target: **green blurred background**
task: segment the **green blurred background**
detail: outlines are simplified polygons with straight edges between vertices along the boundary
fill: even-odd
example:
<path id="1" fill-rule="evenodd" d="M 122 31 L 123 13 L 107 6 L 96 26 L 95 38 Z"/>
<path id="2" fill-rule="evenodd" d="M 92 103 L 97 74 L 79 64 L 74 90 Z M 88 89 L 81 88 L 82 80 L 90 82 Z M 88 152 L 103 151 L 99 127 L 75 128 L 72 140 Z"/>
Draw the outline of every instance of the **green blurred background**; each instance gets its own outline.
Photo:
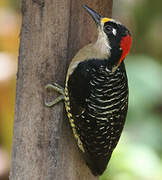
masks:
<path id="1" fill-rule="evenodd" d="M 130 93 L 129 102 L 129 111 L 125 127 L 119 143 L 113 154 L 113 155 L 106 171 L 100 180 L 162 180 L 162 97 L 162 45 L 162 1 L 158 0 L 154 1 L 150 0 L 114 0 L 113 17 L 128 26 L 132 33 L 133 39 L 133 46 L 130 54 L 125 61 L 127 69 Z M 16 81 L 17 62 L 19 41 L 19 37 L 21 21 L 20 6 L 20 0 L 0 0 L 0 180 L 7 180 L 10 163 L 10 159 L 13 128 L 14 108 Z"/>

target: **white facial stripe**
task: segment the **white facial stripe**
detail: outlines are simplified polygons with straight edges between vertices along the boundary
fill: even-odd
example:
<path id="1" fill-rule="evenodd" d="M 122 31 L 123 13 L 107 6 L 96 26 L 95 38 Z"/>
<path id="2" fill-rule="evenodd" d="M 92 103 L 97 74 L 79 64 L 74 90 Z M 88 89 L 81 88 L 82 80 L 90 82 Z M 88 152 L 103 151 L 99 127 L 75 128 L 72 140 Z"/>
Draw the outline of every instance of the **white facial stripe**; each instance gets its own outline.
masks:
<path id="1" fill-rule="evenodd" d="M 113 33 L 115 37 L 117 33 L 116 29 L 113 28 L 112 34 Z"/>

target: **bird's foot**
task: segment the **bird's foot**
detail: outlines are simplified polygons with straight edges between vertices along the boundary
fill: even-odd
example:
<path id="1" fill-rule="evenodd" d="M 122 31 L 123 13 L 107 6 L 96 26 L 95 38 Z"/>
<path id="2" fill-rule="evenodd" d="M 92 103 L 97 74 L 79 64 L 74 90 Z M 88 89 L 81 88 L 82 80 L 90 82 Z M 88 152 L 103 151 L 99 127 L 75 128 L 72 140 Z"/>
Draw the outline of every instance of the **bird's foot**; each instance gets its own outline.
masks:
<path id="1" fill-rule="evenodd" d="M 53 106 L 62 100 L 64 100 L 64 88 L 59 85 L 56 83 L 53 84 L 55 85 L 51 84 L 47 84 L 45 87 L 45 89 L 51 89 L 59 93 L 60 95 L 61 93 L 61 95 L 57 97 L 57 98 L 50 102 L 45 102 L 45 105 L 48 107 L 52 107 Z"/>

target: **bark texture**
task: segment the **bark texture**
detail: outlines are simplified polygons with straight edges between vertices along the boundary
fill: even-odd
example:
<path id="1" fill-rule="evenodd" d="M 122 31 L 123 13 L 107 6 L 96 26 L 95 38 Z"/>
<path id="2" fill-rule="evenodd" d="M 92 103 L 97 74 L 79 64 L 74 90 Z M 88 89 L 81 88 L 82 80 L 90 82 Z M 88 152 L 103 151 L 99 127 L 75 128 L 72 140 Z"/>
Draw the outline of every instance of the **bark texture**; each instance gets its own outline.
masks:
<path id="1" fill-rule="evenodd" d="M 95 40 L 97 32 L 96 27 L 91 18 L 82 7 L 82 4 L 85 4 L 103 15 L 110 17 L 112 8 L 112 0 L 27 0 L 22 0 L 22 25 L 20 39 L 21 37 L 20 47 L 18 67 L 16 96 L 15 113 L 12 158 L 10 176 L 10 180 L 94 180 L 99 178 L 93 176 L 81 157 L 70 127 L 64 111 L 64 104 L 60 103 L 52 108 L 48 108 L 44 106 L 45 97 L 47 97 L 47 93 L 44 88 L 46 84 L 56 82 L 61 85 L 64 86 L 66 72 L 69 63 L 71 59 L 79 49 L 90 42 Z"/>

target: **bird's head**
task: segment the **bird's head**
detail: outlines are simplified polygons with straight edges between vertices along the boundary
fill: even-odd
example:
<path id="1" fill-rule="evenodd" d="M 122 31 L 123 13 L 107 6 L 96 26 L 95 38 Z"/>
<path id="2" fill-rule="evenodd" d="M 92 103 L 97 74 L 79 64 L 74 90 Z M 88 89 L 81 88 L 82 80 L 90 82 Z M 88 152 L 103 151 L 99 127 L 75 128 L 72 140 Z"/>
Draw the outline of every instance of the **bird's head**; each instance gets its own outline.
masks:
<path id="1" fill-rule="evenodd" d="M 109 56 L 112 62 L 113 68 L 114 72 L 124 59 L 128 53 L 131 47 L 132 41 L 131 35 L 129 31 L 125 26 L 118 22 L 113 19 L 105 17 L 100 15 L 96 12 L 90 8 L 85 5 L 83 5 L 83 8 L 87 9 L 86 10 L 91 16 L 97 25 L 98 27 L 99 32 L 98 34 L 98 38 L 95 44 L 98 49 L 103 53 L 107 54 L 107 56 Z"/>

